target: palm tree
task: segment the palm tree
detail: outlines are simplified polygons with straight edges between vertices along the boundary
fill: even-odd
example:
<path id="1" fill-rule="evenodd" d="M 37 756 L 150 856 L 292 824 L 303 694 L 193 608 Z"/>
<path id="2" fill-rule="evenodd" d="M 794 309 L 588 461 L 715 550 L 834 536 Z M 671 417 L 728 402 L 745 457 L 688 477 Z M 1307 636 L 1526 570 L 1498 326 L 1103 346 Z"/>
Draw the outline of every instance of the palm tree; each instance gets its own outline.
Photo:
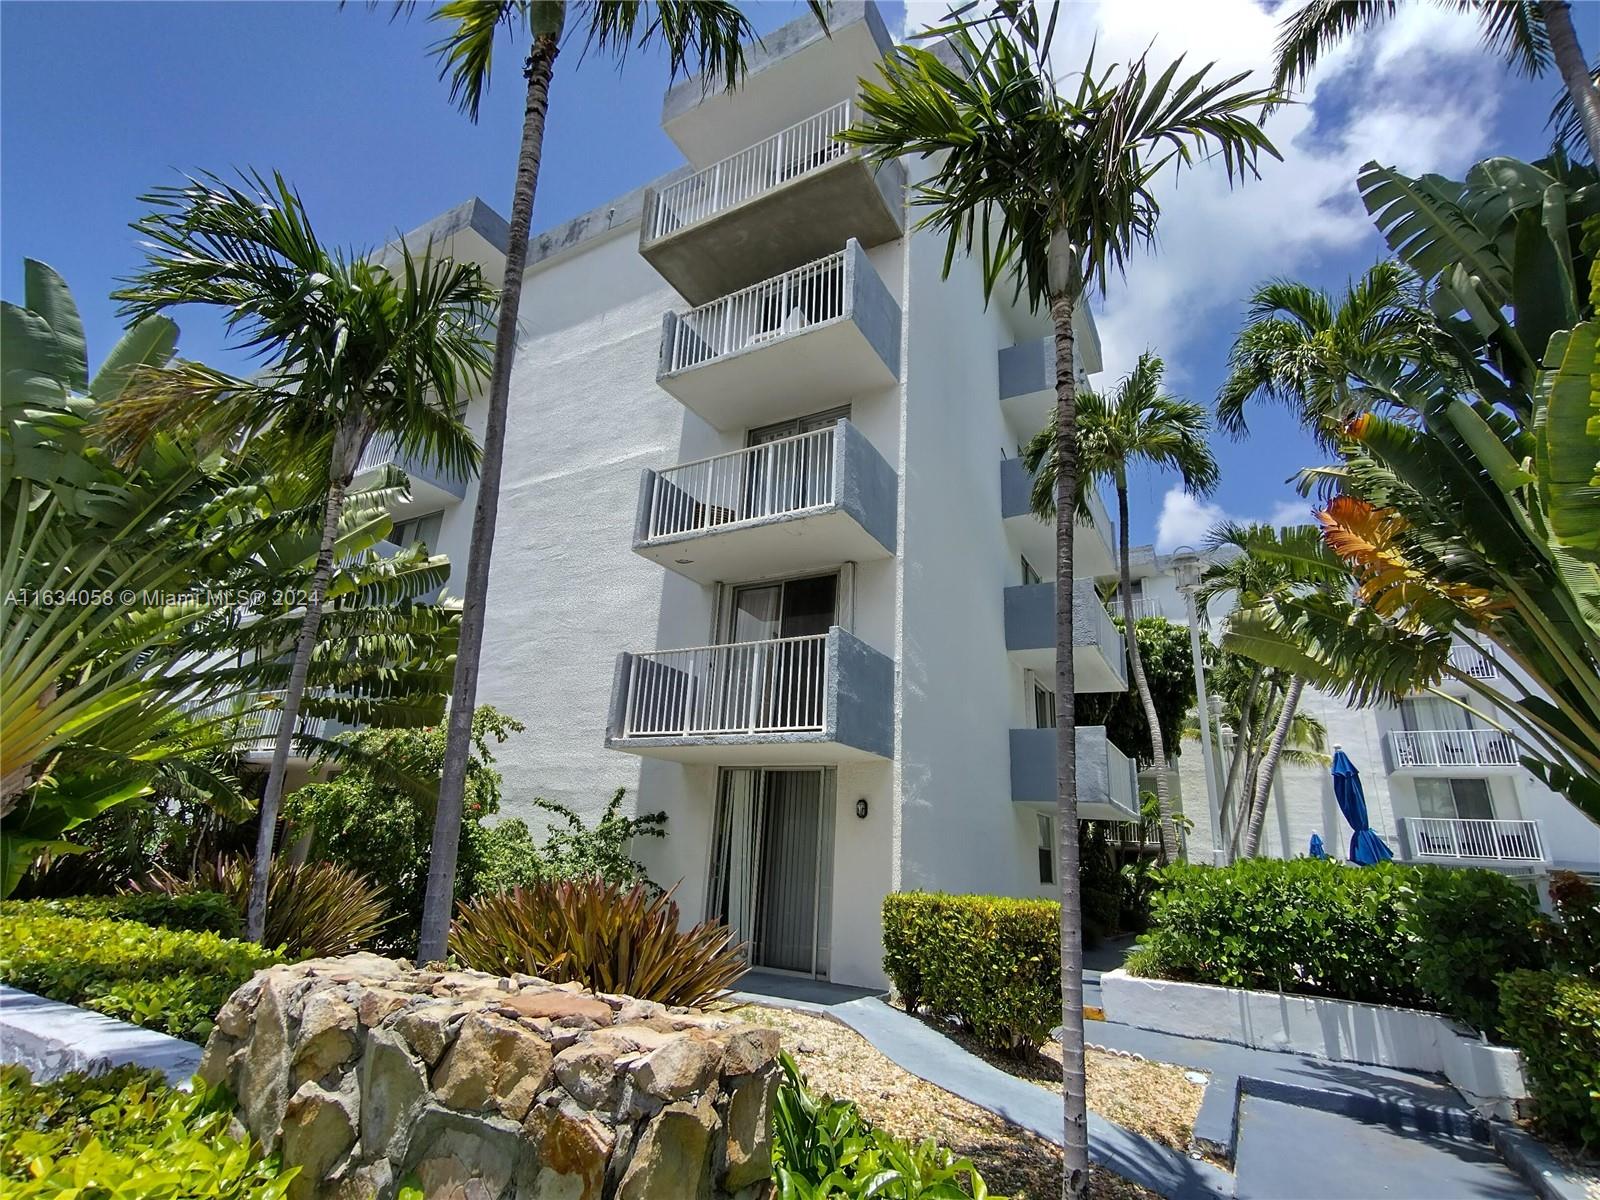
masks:
<path id="1" fill-rule="evenodd" d="M 531 45 L 523 64 L 525 83 L 524 117 L 507 240 L 483 448 L 469 553 L 461 634 L 418 955 L 423 962 L 444 958 L 453 901 L 454 876 L 487 607 L 487 597 L 500 489 L 509 390 L 532 212 L 538 183 L 553 67 L 569 27 L 582 32 L 586 48 L 624 59 L 631 48 L 643 50 L 659 42 L 666 47 L 672 77 L 689 70 L 734 87 L 744 71 L 743 41 L 754 34 L 747 17 L 729 0 L 493 0 L 448 0 L 428 15 L 449 28 L 432 50 L 450 84 L 451 98 L 474 123 L 490 83 L 494 48 L 501 34 L 529 36 Z M 810 0 L 810 7 L 821 21 L 828 5 L 822 0 Z"/>
<path id="2" fill-rule="evenodd" d="M 1214 560 L 1204 573 L 1195 602 L 1205 612 L 1213 598 L 1232 596 L 1238 613 L 1317 592 L 1330 594 L 1350 589 L 1350 574 L 1335 554 L 1323 544 L 1319 530 L 1311 525 L 1283 529 L 1225 521 L 1208 534 L 1207 545 L 1209 551 L 1228 550 L 1232 553 Z M 1242 755 L 1258 756 L 1253 772 L 1246 770 L 1245 807 L 1234 828 L 1244 831 L 1243 854 L 1252 858 L 1258 851 L 1273 782 L 1285 749 L 1303 739 L 1292 737 L 1299 715 L 1298 706 L 1306 680 L 1300 672 L 1289 672 L 1286 679 L 1270 675 L 1259 665 L 1246 691 L 1224 797 L 1225 804 Z M 1249 638 L 1230 616 L 1223 647 L 1250 656 Z"/>
<path id="3" fill-rule="evenodd" d="M 938 50 L 899 46 L 882 63 L 882 83 L 864 82 L 860 104 L 865 120 L 842 136 L 883 160 L 915 154 L 931 161 L 930 175 L 913 189 L 912 204 L 929 209 L 918 225 L 946 234 L 946 274 L 959 254 L 978 249 L 986 296 L 1005 279 L 1033 311 L 1049 311 L 1056 362 L 1057 847 L 1061 902 L 1064 1146 L 1063 1195 L 1080 1196 L 1089 1182 L 1083 1067 L 1082 982 L 1072 641 L 1074 509 L 1080 485 L 1073 319 L 1088 289 L 1102 286 L 1136 248 L 1151 245 L 1161 211 L 1152 183 L 1166 166 L 1189 167 L 1197 154 L 1219 158 L 1231 178 L 1254 172 L 1259 153 L 1277 154 L 1256 120 L 1277 95 L 1267 90 L 1239 90 L 1244 75 L 1212 81 L 1207 67 L 1179 81 L 1180 59 L 1153 77 L 1143 56 L 1124 69 L 1097 67 L 1091 56 L 1072 90 L 1059 90 L 1048 56 L 1059 6 L 1052 6 L 1046 21 L 1031 1 L 1001 0 L 992 16 L 957 21 L 928 35 L 945 38 Z"/>
<path id="4" fill-rule="evenodd" d="M 1230 349 L 1227 375 L 1217 397 L 1218 426 L 1237 439 L 1247 434 L 1246 407 L 1254 401 L 1284 405 L 1328 449 L 1334 445 L 1346 420 L 1360 411 L 1404 405 L 1400 363 L 1422 357 L 1432 321 L 1419 280 L 1401 264 L 1384 260 L 1347 285 L 1342 297 L 1297 281 L 1274 279 L 1255 288 L 1247 305 L 1248 320 Z"/>
<path id="5" fill-rule="evenodd" d="M 1485 47 L 1503 57 L 1512 68 L 1530 79 L 1541 76 L 1553 60 L 1563 80 L 1565 92 L 1550 116 L 1558 144 L 1573 149 L 1582 137 L 1592 162 L 1600 158 L 1600 99 L 1595 73 L 1585 61 L 1572 20 L 1570 0 L 1434 0 L 1459 10 L 1477 13 Z M 1353 32 L 1368 29 L 1395 14 L 1399 0 L 1311 0 L 1283 21 L 1277 46 L 1276 86 L 1282 90 L 1303 83 L 1321 55 Z"/>
<path id="6" fill-rule="evenodd" d="M 1179 856 L 1179 839 L 1170 794 L 1166 749 L 1137 639 L 1132 597 L 1127 474 L 1130 466 L 1141 462 L 1178 471 L 1188 492 L 1203 496 L 1215 488 L 1219 467 L 1206 442 L 1208 419 L 1203 406 L 1174 397 L 1163 389 L 1164 362 L 1148 350 L 1108 396 L 1086 387 L 1078 392 L 1078 446 L 1080 494 L 1110 479 L 1117 494 L 1120 589 L 1123 601 L 1128 659 L 1149 729 L 1163 849 L 1170 862 Z M 1025 447 L 1024 462 L 1036 474 L 1032 501 L 1037 514 L 1048 519 L 1054 515 L 1054 419 Z"/>
<path id="7" fill-rule="evenodd" d="M 288 455 L 319 455 L 328 464 L 319 545 L 284 694 L 282 715 L 262 800 L 246 935 L 257 941 L 263 936 L 272 846 L 289 757 L 334 563 L 342 507 L 364 451 L 375 434 L 390 438 L 401 455 L 463 478 L 475 465 L 478 450 L 460 415 L 464 391 L 486 374 L 488 344 L 482 336 L 494 301 L 476 265 L 400 249 L 395 267 L 330 250 L 318 240 L 299 195 L 281 178 L 247 174 L 237 187 L 209 174 L 140 197 L 153 210 L 133 225 L 147 240 L 146 263 L 117 294 L 124 315 L 138 321 L 180 304 L 218 307 L 243 346 L 268 361 L 263 374 L 245 381 L 185 362 L 137 378 L 106 417 L 106 427 L 127 453 L 135 453 L 162 427 L 187 426 L 220 444 L 237 444 L 271 429 Z"/>

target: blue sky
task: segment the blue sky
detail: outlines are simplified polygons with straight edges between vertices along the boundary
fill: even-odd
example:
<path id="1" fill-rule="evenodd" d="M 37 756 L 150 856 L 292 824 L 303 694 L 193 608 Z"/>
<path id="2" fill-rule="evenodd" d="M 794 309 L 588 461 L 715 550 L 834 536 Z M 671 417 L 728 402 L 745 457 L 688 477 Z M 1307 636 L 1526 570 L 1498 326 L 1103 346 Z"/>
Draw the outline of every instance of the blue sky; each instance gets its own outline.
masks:
<path id="1" fill-rule="evenodd" d="M 67 277 L 84 311 L 92 360 L 104 353 L 120 329 L 107 294 L 140 260 L 130 221 L 140 214 L 139 193 L 193 169 L 277 168 L 302 192 L 324 240 L 366 247 L 475 195 L 507 212 L 521 112 L 519 55 L 506 52 L 478 126 L 453 110 L 426 50 L 437 34 L 420 15 L 395 23 L 357 3 L 40 3 L 10 0 L 0 5 L 0 93 L 4 156 L 0 163 L 0 277 L 6 297 L 20 300 L 22 257 L 42 258 Z M 1097 307 L 1111 381 L 1148 344 L 1165 354 L 1173 389 L 1210 401 L 1250 284 L 1279 273 L 1334 286 L 1372 262 L 1382 249 L 1355 200 L 1354 168 L 1367 158 L 1456 175 L 1489 152 L 1538 156 L 1553 81 L 1516 81 L 1477 48 L 1471 20 L 1416 4 L 1390 27 L 1333 55 L 1303 104 L 1268 126 L 1287 156 L 1261 181 L 1231 195 L 1210 169 L 1169 186 L 1159 254 L 1139 262 Z M 534 225 L 546 228 L 638 185 L 682 161 L 657 124 L 667 68 L 658 56 L 636 56 L 622 73 L 598 59 L 579 64 L 576 47 L 559 61 Z M 1152 48 L 1157 59 L 1181 53 L 1231 69 L 1265 68 L 1273 19 L 1252 0 L 1079 1 L 1058 35 L 1058 67 L 1070 67 L 1096 36 L 1102 61 Z M 1132 487 L 1134 539 L 1168 545 L 1197 538 L 1217 515 L 1262 518 L 1303 512 L 1283 480 L 1318 456 L 1308 440 L 1281 414 L 1261 413 L 1246 443 L 1217 442 L 1224 483 L 1209 503 L 1181 496 L 1165 478 L 1141 475 Z M 226 363 L 220 326 L 198 313 L 180 315 L 186 356 Z M 805 10 L 802 4 L 771 0 L 748 6 L 758 29 L 770 30 Z M 935 7 L 912 0 L 910 21 L 936 19 Z M 884 6 L 892 28 L 906 18 L 900 5 Z"/>

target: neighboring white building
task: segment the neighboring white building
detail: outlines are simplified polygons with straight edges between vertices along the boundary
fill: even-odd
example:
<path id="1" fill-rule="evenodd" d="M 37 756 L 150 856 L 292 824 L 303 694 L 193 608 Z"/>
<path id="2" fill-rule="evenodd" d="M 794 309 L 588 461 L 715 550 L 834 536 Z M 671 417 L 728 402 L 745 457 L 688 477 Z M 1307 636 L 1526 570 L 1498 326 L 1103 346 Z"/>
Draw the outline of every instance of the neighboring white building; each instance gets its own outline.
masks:
<path id="1" fill-rule="evenodd" d="M 1434 696 L 1420 695 L 1396 705 L 1355 707 L 1338 697 L 1307 688 L 1300 707 L 1326 725 L 1329 752 L 1340 745 L 1360 771 L 1371 825 L 1402 861 L 1481 866 L 1538 877 L 1557 867 L 1592 873 L 1600 871 L 1600 830 L 1567 800 L 1551 791 L 1519 764 L 1513 740 L 1469 717 L 1460 707 Z M 1306 855 L 1311 834 L 1319 832 L 1330 856 L 1346 859 L 1352 831 L 1336 805 L 1328 769 L 1286 764 L 1280 768 L 1263 836 L 1262 851 L 1276 857 Z M 1136 609 L 1141 616 L 1159 616 L 1187 625 L 1190 610 L 1172 569 L 1172 558 L 1144 545 L 1130 555 Z M 1185 813 L 1195 824 L 1186 847 L 1192 861 L 1212 861 L 1214 843 L 1200 746 L 1186 741 L 1177 765 Z M 1455 651 L 1460 665 L 1494 679 L 1495 668 L 1471 647 L 1461 644 Z M 1205 622 L 1211 636 L 1219 635 L 1229 604 L 1215 602 Z M 1467 699 L 1466 687 L 1447 682 L 1446 688 Z"/>
<path id="2" fill-rule="evenodd" d="M 667 837 L 637 847 L 654 880 L 673 887 L 688 919 L 725 918 L 753 943 L 755 964 L 857 984 L 882 984 L 879 907 L 886 893 L 905 888 L 1053 895 L 1054 703 L 1053 532 L 1026 511 L 1029 480 L 1015 457 L 1054 403 L 1049 321 L 1001 299 L 985 306 L 977 266 L 960 260 L 942 281 L 943 238 L 911 229 L 904 163 L 875 168 L 831 136 L 852 122 L 855 90 L 892 42 L 874 5 L 836 3 L 827 37 L 807 18 L 752 48 L 748 81 L 731 97 L 687 81 L 666 94 L 662 122 L 688 166 L 534 239 L 523 295 L 479 696 L 528 725 L 500 751 L 505 815 L 536 819 L 534 795 L 595 814 L 619 785 L 641 811 L 665 810 Z M 1100 507 L 1079 527 L 1075 659 L 1082 692 L 1125 688 L 1123 642 L 1092 586 L 1113 568 L 1109 521 Z M 460 595 L 476 490 L 416 471 L 397 542 L 423 537 L 451 557 Z M 1137 813 L 1134 765 L 1096 729 L 1079 731 L 1081 815 L 1128 819 Z M 476 258 L 496 279 L 505 223 L 475 200 L 410 235 Z M 1099 370 L 1097 339 L 1087 310 L 1078 337 L 1082 372 Z"/>

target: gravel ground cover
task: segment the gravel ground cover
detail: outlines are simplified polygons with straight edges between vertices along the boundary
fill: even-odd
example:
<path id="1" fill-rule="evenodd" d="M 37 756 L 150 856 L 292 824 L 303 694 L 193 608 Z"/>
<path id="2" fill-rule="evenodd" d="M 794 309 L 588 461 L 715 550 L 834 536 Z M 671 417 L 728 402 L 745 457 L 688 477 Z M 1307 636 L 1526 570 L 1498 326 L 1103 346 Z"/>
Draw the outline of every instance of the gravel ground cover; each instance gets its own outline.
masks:
<path id="1" fill-rule="evenodd" d="M 776 1027 L 784 1033 L 784 1044 L 815 1089 L 855 1101 L 869 1119 L 893 1135 L 918 1141 L 930 1137 L 973 1160 L 991 1191 L 1019 1200 L 1046 1200 L 1059 1194 L 1060 1152 L 1053 1144 L 901 1069 L 855 1032 L 830 1019 L 796 1011 L 749 1005 L 736 1009 L 739 1018 Z M 1096 1200 L 1153 1200 L 1156 1194 L 1097 1167 L 1094 1178 Z"/>

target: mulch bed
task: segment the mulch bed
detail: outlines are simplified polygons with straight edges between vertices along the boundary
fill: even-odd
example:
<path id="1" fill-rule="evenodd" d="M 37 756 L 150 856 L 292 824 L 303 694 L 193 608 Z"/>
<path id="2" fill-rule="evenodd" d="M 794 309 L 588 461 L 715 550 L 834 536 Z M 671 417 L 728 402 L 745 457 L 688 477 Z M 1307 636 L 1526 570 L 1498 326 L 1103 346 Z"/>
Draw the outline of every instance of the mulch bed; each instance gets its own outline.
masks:
<path id="1" fill-rule="evenodd" d="M 795 1011 L 751 1005 L 735 1010 L 739 1018 L 781 1029 L 785 1045 L 815 1090 L 854 1101 L 871 1122 L 893 1135 L 915 1141 L 931 1138 L 973 1161 L 991 1191 L 1018 1200 L 1047 1200 L 1060 1194 L 1061 1155 L 1056 1145 L 901 1069 L 858 1034 L 831 1019 Z M 1096 1200 L 1154 1200 L 1155 1193 L 1097 1167 L 1092 1182 Z"/>

